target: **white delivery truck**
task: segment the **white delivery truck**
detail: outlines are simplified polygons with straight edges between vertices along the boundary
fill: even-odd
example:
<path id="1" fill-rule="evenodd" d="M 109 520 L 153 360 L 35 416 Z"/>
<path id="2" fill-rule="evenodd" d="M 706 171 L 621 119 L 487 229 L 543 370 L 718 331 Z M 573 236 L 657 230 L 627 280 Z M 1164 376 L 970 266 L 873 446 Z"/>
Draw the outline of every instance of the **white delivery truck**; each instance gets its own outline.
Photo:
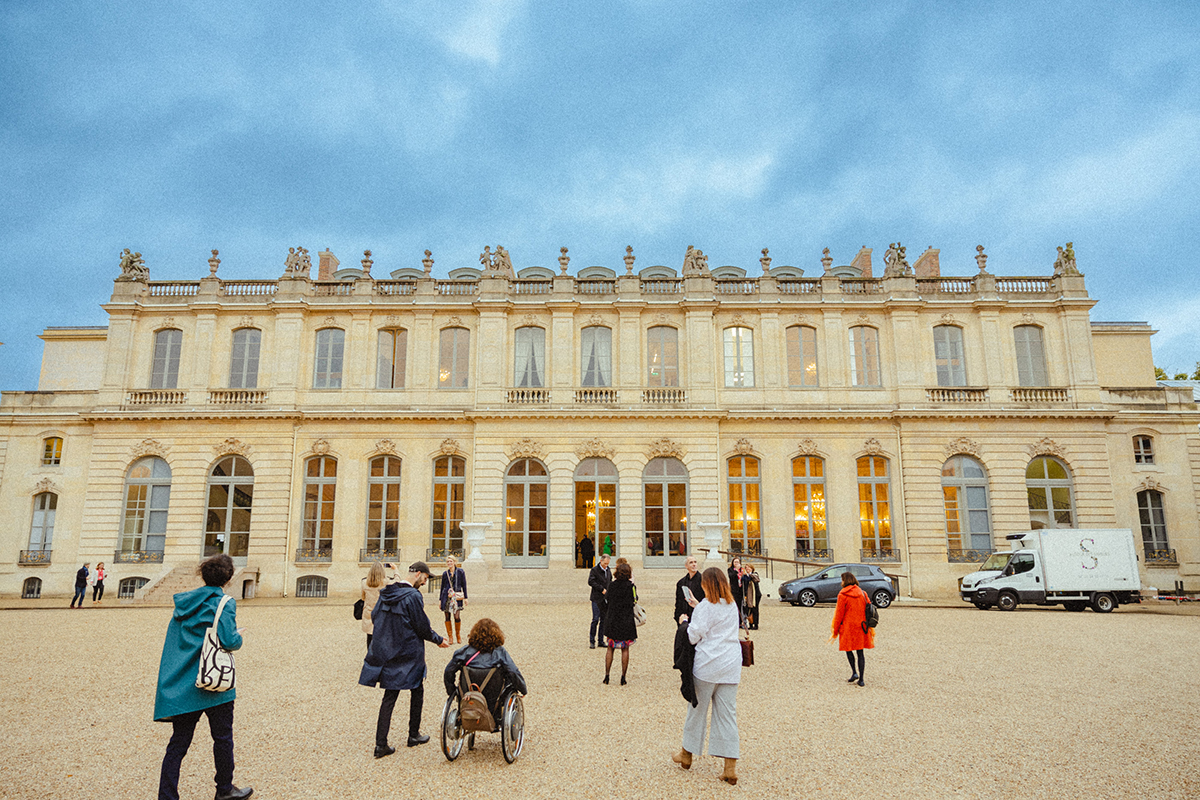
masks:
<path id="1" fill-rule="evenodd" d="M 999 572 L 994 571 L 1000 559 L 995 554 L 984 566 L 994 568 L 974 573 L 963 578 L 960 591 L 962 599 L 983 610 L 994 606 L 1010 612 L 1020 604 L 1062 605 L 1069 611 L 1081 611 L 1090 605 L 1095 612 L 1106 613 L 1119 605 L 1140 602 L 1140 577 L 1134 535 L 1129 529 L 1078 529 L 1058 528 L 1037 530 L 1007 535 L 1013 548 Z"/>

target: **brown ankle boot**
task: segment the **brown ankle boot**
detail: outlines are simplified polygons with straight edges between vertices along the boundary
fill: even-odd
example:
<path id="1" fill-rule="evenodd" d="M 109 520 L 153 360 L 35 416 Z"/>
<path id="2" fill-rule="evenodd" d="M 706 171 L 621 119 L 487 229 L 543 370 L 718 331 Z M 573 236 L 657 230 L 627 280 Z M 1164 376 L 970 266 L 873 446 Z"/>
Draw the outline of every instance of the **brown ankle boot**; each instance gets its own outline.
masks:
<path id="1" fill-rule="evenodd" d="M 731 785 L 736 785 L 738 779 L 736 773 L 736 767 L 737 759 L 725 757 L 724 760 L 724 771 L 720 778 L 723 781 Z"/>
<path id="2" fill-rule="evenodd" d="M 454 626 L 456 637 L 456 642 L 462 644 L 461 633 L 461 621 L 456 619 L 454 622 Z"/>
<path id="3" fill-rule="evenodd" d="M 452 643 L 454 642 L 453 629 L 451 620 L 445 621 L 446 633 L 446 641 Z"/>
<path id="4" fill-rule="evenodd" d="M 692 754 L 685 749 L 681 749 L 678 754 L 672 756 L 672 761 L 679 764 L 685 770 L 690 769 L 692 762 Z"/>

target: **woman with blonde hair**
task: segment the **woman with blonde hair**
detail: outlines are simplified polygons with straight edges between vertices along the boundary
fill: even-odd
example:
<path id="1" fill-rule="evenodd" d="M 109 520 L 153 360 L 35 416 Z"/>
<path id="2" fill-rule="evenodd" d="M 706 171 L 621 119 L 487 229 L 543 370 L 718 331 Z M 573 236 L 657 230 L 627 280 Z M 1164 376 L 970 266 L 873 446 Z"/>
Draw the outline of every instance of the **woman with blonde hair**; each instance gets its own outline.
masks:
<path id="1" fill-rule="evenodd" d="M 439 602 L 440 607 L 445 615 L 446 636 L 448 640 L 462 644 L 461 631 L 461 611 L 468 599 L 465 571 L 459 567 L 455 557 L 448 554 L 446 558 L 446 570 L 442 573 Z M 453 616 L 453 629 L 450 621 Z"/>
<path id="2" fill-rule="evenodd" d="M 380 589 L 389 582 L 389 578 L 382 563 L 376 559 L 372 564 L 366 577 L 362 579 L 361 592 L 361 598 L 364 604 L 361 623 L 363 632 L 367 634 L 367 646 L 369 650 L 373 635 L 373 624 L 371 618 L 371 613 L 378 602 Z"/>
<path id="3" fill-rule="evenodd" d="M 740 612 L 724 570 L 712 566 L 702 573 L 703 601 L 694 602 L 690 621 L 682 614 L 678 622 L 687 621 L 687 638 L 695 646 L 692 673 L 697 703 L 688 707 L 683 732 L 682 750 L 671 759 L 685 769 L 690 769 L 694 755 L 702 753 L 709 712 L 711 706 L 711 729 L 709 733 L 709 755 L 724 758 L 724 770 L 719 779 L 732 785 L 737 784 L 736 763 L 740 753 L 740 744 L 736 715 L 736 703 L 742 660 L 738 636 Z"/>

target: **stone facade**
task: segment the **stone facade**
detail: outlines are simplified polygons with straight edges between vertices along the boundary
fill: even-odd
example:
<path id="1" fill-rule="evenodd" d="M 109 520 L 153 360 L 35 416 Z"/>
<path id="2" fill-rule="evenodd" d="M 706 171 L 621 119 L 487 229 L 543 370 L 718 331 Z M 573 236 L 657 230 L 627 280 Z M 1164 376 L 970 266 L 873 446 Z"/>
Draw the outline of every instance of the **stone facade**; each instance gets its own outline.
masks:
<path id="1" fill-rule="evenodd" d="M 722 545 L 780 559 L 878 560 L 915 596 L 947 597 L 987 549 L 1006 549 L 1004 535 L 1032 526 L 1027 471 L 1043 456 L 1066 468 L 1068 508 L 1056 524 L 1129 527 L 1141 538 L 1139 501 L 1158 502 L 1166 528 L 1152 526 L 1143 583 L 1200 589 L 1200 413 L 1189 390 L 1155 385 L 1148 324 L 1091 322 L 1092 300 L 1072 259 L 1052 277 L 1006 277 L 990 274 L 981 247 L 976 275 L 943 278 L 936 249 L 909 267 L 901 245 L 887 248 L 885 278 L 870 277 L 871 250 L 863 248 L 851 265 L 835 267 L 827 253 L 817 279 L 763 257 L 761 278 L 734 267 L 710 268 L 702 252 L 690 248 L 680 269 L 654 265 L 635 273 L 630 249 L 622 272 L 593 266 L 571 275 L 565 247 L 557 271 L 532 266 L 514 272 L 507 249 L 485 250 L 480 264 L 436 280 L 428 251 L 421 267 L 373 276 L 369 251 L 360 268 L 340 269 L 332 253 L 322 251 L 317 281 L 305 248 L 293 248 L 279 280 L 222 281 L 216 251 L 199 281 L 152 281 L 141 258 L 125 263 L 107 305 L 108 328 L 47 329 L 39 391 L 4 393 L 0 413 L 0 508 L 8 522 L 0 536 L 0 595 L 19 596 L 36 577 L 43 595 L 68 595 L 80 562 L 107 562 L 112 594 L 124 578 L 159 584 L 209 552 L 230 550 L 261 597 L 311 592 L 350 593 L 378 546 L 388 561 L 434 558 L 465 545 L 456 521 L 449 541 L 437 539 L 441 464 L 461 464 L 461 522 L 488 523 L 477 569 L 496 577 L 519 567 L 523 584 L 551 583 L 581 565 L 576 543 L 586 534 L 599 545 L 611 529 L 614 549 L 640 568 L 675 567 L 701 544 L 702 523 L 732 523 Z M 165 461 L 169 498 L 153 524 L 156 499 L 139 503 L 132 467 Z M 947 506 L 950 464 L 980 465 L 984 501 Z M 820 465 L 819 495 L 798 506 L 796 460 Z M 308 476 L 316 458 L 337 471 L 318 488 Z M 370 473 L 385 457 L 399 461 L 393 480 Z M 215 474 L 236 461 L 247 474 L 227 480 Z M 310 492 L 330 502 L 323 510 L 305 500 Z"/>

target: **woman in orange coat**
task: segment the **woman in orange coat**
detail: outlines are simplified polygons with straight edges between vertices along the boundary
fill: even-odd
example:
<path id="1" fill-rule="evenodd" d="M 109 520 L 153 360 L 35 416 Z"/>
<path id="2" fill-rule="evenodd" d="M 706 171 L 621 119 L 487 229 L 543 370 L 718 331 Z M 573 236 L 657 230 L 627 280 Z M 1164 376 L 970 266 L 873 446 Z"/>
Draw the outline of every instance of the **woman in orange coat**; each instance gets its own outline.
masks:
<path id="1" fill-rule="evenodd" d="M 839 649 L 845 652 L 853 672 L 847 682 L 864 686 L 864 649 L 874 649 L 874 628 L 866 628 L 865 621 L 866 615 L 865 610 L 869 599 L 867 595 L 858 585 L 856 577 L 850 572 L 846 572 L 841 575 L 843 587 L 838 596 L 830 640 L 837 636 L 839 640 Z M 857 666 L 854 660 L 857 655 Z"/>

